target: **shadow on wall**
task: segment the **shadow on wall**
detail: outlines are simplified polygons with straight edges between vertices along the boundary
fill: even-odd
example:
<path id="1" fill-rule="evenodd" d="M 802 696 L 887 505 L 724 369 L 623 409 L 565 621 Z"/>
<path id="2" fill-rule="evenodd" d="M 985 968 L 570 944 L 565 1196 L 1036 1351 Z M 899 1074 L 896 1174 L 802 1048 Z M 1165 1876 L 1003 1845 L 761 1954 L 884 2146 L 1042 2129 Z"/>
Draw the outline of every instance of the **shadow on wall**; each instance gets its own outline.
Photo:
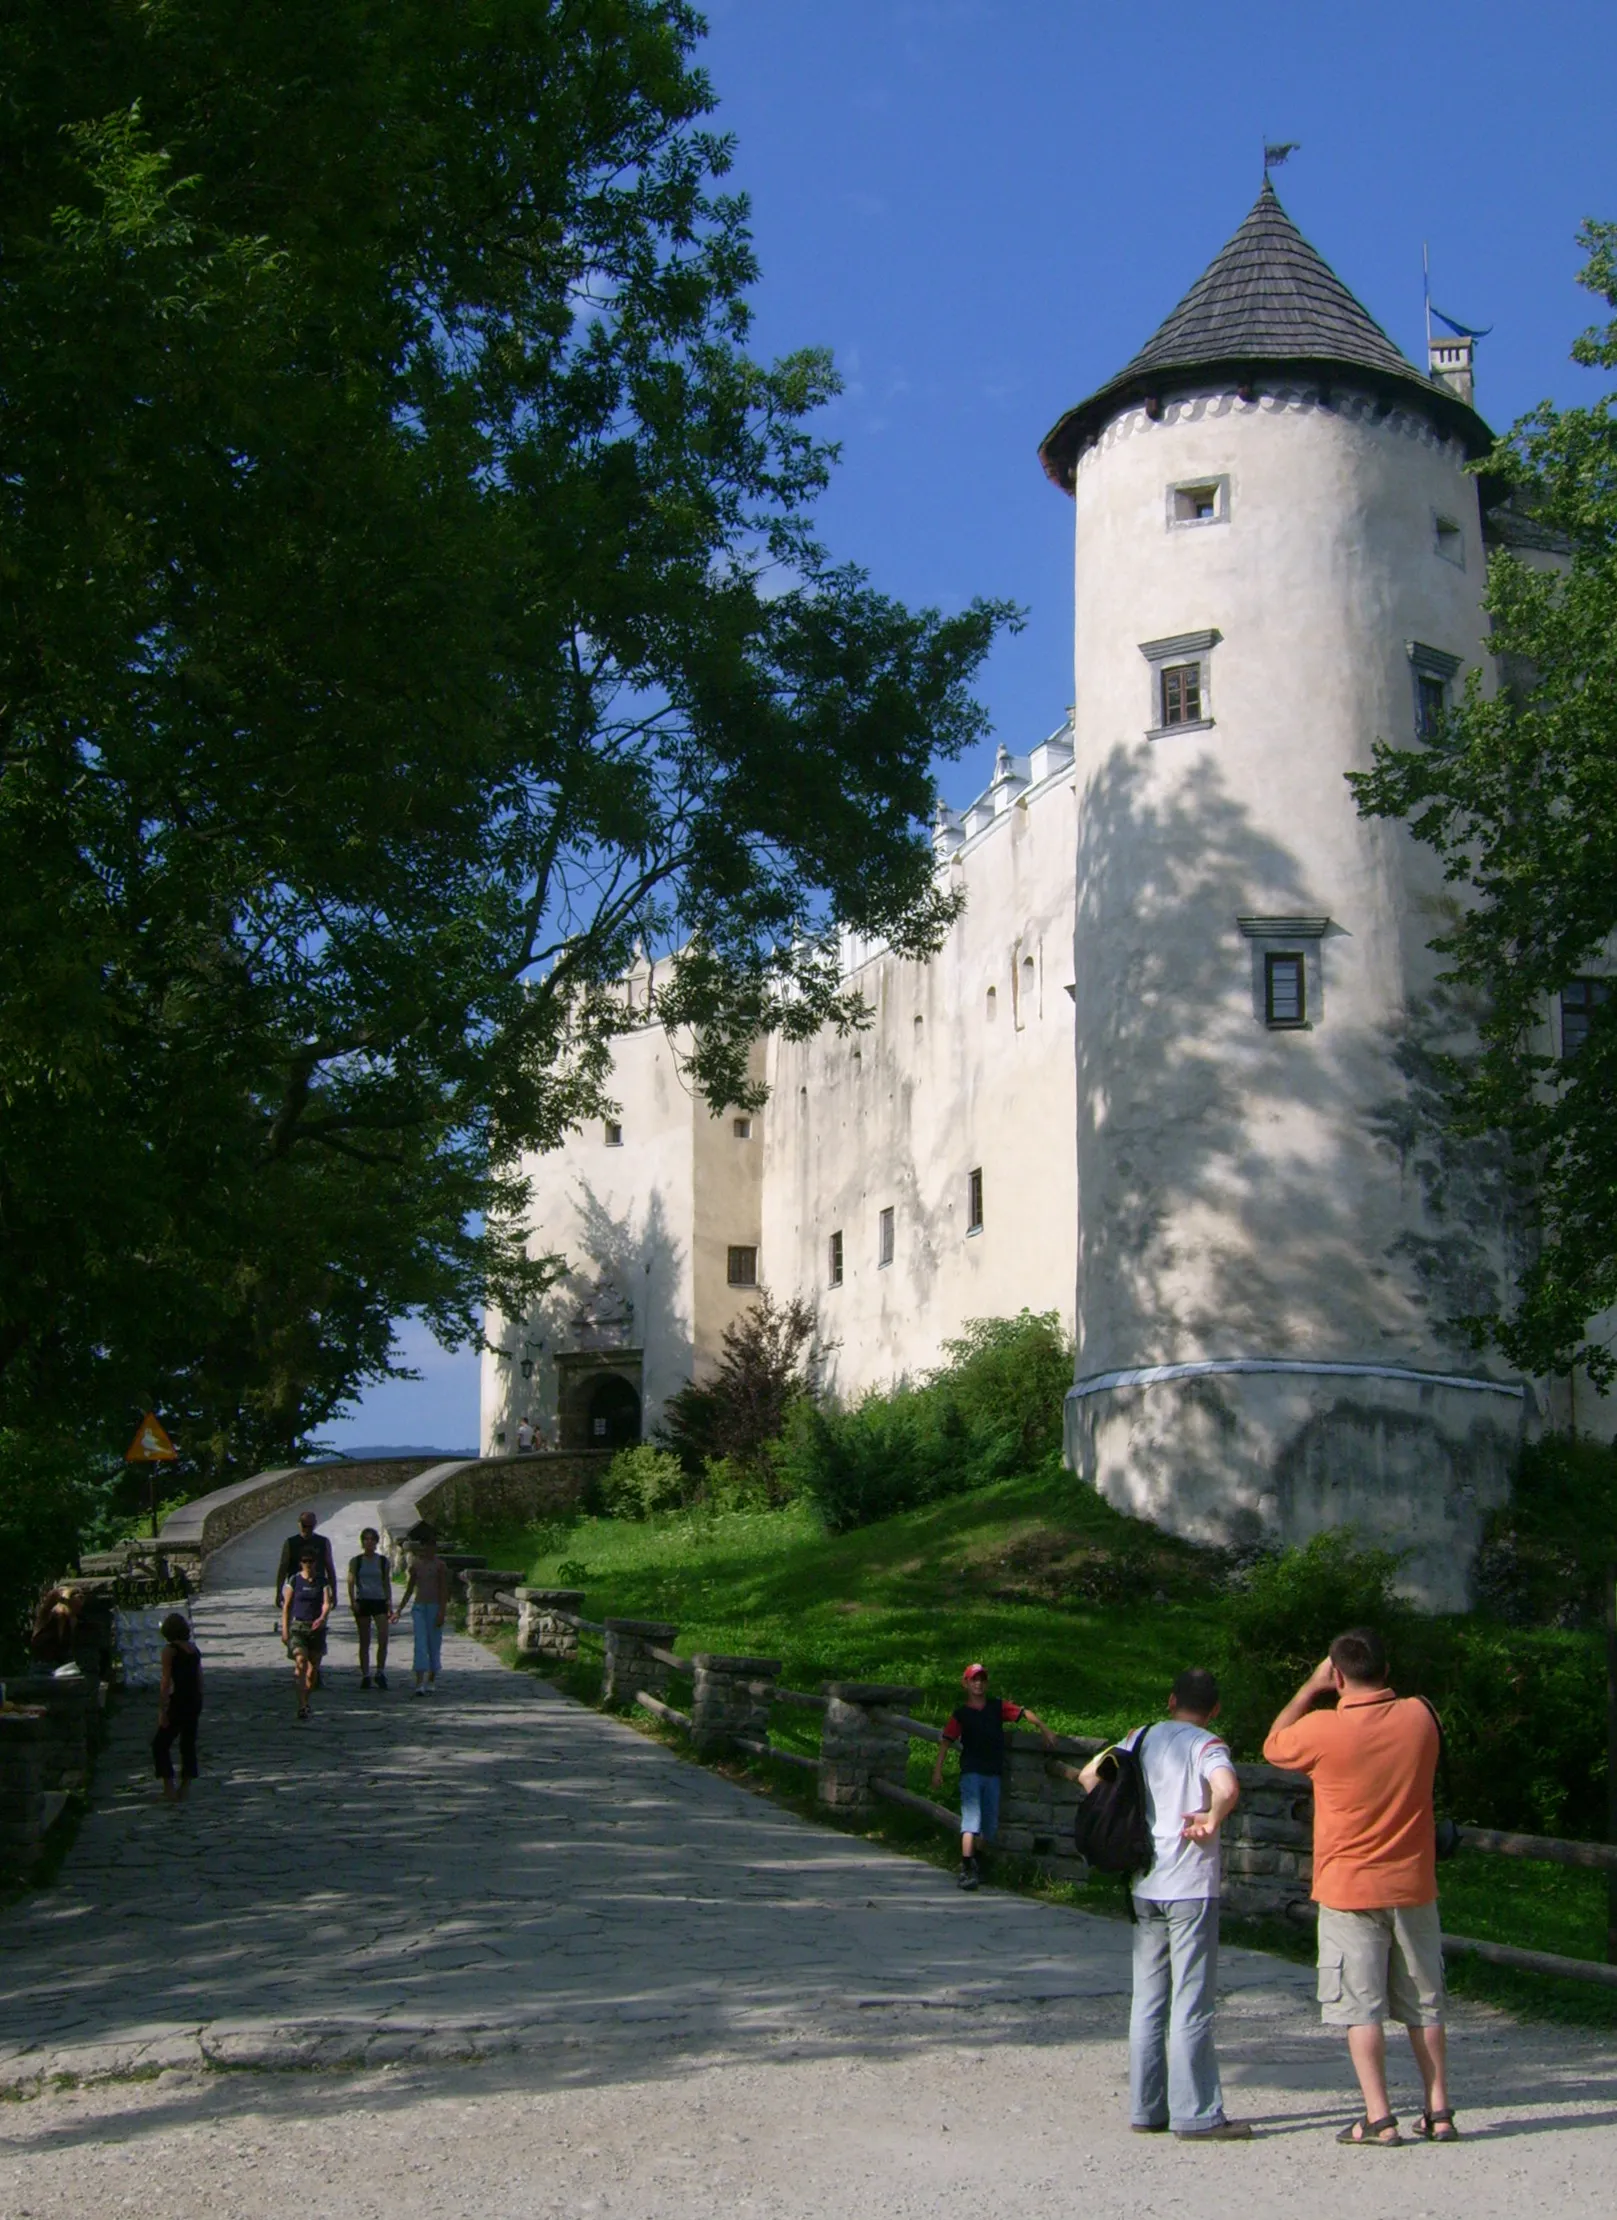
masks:
<path id="1" fill-rule="evenodd" d="M 611 1403 L 612 1446 L 650 1432 L 660 1418 L 663 1401 L 690 1377 L 694 1358 L 692 1321 L 680 1303 L 687 1258 L 669 1229 L 661 1195 L 652 1192 L 638 1227 L 631 1210 L 616 1215 L 582 1178 L 575 1193 L 576 1228 L 567 1248 L 579 1261 L 556 1283 L 513 1336 L 516 1352 L 509 1369 L 508 1430 L 524 1415 L 556 1414 L 566 1384 L 570 1420 L 593 1409 L 599 1398 Z M 638 1397 L 641 1411 L 631 1429 L 625 1393 Z M 562 1440 L 560 1447 L 589 1447 L 591 1442 Z M 522 1362 L 531 1365 L 531 1377 L 523 1377 Z"/>
<path id="2" fill-rule="evenodd" d="M 1398 931 L 1389 916 L 1338 918 L 1314 948 L 1309 1027 L 1275 1032 L 1263 1023 L 1260 958 L 1238 932 L 1238 915 L 1301 916 L 1328 909 L 1338 890 L 1308 883 L 1293 852 L 1254 825 L 1207 754 L 1193 781 L 1165 793 L 1148 785 L 1148 758 L 1117 748 L 1089 789 L 1081 817 L 1076 938 L 1080 1228 L 1078 1374 L 1223 1356 L 1364 1361 L 1478 1375 L 1487 1370 L 1453 1321 L 1502 1295 L 1520 1215 L 1499 1158 L 1442 1132 L 1435 1058 L 1462 1035 L 1463 1014 L 1435 991 L 1388 1021 L 1365 1022 L 1364 1007 L 1396 1010 L 1398 951 L 1352 946 L 1349 935 Z M 1411 1554 L 1411 1585 L 1452 1591 L 1456 1551 L 1469 1558 L 1486 1508 L 1504 1497 L 1522 1406 L 1502 1396 L 1354 1379 L 1217 1375 L 1089 1396 L 1074 1405 L 1068 1448 L 1082 1471 L 1119 1505 L 1209 1541 L 1299 1540 L 1345 1523 Z M 1364 837 L 1391 845 L 1402 833 L 1378 826 Z"/>

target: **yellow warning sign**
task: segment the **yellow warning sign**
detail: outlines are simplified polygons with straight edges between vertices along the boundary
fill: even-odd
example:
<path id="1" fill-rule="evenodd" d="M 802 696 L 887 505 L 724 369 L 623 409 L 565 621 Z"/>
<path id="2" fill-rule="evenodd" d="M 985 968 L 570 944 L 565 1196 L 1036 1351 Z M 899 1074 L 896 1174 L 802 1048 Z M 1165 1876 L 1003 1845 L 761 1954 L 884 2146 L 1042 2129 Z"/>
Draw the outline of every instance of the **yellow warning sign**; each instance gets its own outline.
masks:
<path id="1" fill-rule="evenodd" d="M 126 1454 L 126 1462 L 159 1462 L 176 1461 L 179 1454 L 155 1414 L 146 1413 Z"/>

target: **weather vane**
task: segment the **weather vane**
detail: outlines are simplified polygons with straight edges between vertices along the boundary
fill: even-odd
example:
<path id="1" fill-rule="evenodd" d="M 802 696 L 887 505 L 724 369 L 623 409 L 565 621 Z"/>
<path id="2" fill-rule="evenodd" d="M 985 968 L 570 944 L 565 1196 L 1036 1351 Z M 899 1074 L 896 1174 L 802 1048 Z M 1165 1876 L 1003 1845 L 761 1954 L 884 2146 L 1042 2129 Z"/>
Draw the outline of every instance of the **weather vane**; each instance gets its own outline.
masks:
<path id="1" fill-rule="evenodd" d="M 1287 142 L 1275 143 L 1265 142 L 1263 150 L 1265 179 L 1273 168 L 1282 165 L 1293 152 L 1300 151 L 1300 142 Z"/>

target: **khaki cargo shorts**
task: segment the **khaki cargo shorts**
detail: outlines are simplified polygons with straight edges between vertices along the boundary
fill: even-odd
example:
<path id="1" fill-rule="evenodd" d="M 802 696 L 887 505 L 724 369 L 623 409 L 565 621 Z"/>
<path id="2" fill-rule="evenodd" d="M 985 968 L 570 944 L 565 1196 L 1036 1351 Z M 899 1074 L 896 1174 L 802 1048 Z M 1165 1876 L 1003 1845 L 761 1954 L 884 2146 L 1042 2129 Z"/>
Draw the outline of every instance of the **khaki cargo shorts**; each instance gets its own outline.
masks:
<path id="1" fill-rule="evenodd" d="M 1443 2025 L 1445 1994 L 1439 1910 L 1435 1900 L 1420 1906 L 1365 1910 L 1342 1910 L 1320 1905 L 1318 1919 L 1318 1996 L 1323 2024 L 1339 2026 L 1378 2025 L 1389 2018 L 1410 2027 Z"/>

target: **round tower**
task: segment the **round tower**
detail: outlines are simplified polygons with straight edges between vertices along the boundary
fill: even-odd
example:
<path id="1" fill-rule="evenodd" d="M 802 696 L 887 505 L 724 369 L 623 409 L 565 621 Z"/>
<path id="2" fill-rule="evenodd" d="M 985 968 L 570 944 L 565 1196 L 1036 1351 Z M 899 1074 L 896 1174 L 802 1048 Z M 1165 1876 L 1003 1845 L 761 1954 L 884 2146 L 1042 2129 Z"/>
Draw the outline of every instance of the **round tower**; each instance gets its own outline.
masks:
<path id="1" fill-rule="evenodd" d="M 1116 1504 L 1203 1539 L 1293 1541 L 1341 1524 L 1407 1553 L 1406 1578 L 1432 1602 L 1458 1605 L 1483 1511 L 1502 1497 L 1523 1411 L 1523 1385 L 1478 1359 L 1454 1321 L 1491 1305 L 1505 1268 L 1502 1201 L 1485 1164 L 1457 1153 L 1433 1118 L 1432 1057 L 1464 1032 L 1428 950 L 1446 899 L 1434 860 L 1399 827 L 1360 820 L 1343 774 L 1368 767 L 1376 737 L 1407 744 L 1484 661 L 1482 514 L 1467 463 L 1492 443 L 1471 406 L 1409 363 L 1292 224 L 1267 181 L 1251 214 L 1155 336 L 1116 378 L 1061 419 L 1040 452 L 1076 508 L 1075 740 L 1079 797 L 1075 966 L 1079 1225 L 1077 1378 L 1067 1407 L 1070 1460 Z"/>

